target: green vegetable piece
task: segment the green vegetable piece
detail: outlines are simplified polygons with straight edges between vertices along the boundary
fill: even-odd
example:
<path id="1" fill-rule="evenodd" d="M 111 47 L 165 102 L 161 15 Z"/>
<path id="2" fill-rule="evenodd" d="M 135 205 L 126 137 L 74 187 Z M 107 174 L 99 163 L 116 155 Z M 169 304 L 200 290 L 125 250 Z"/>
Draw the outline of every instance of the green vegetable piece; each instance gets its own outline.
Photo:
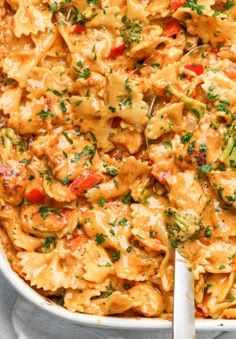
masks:
<path id="1" fill-rule="evenodd" d="M 44 249 L 48 250 L 51 246 L 54 246 L 56 241 L 55 237 L 47 237 L 45 240 L 43 245 Z"/>
<path id="2" fill-rule="evenodd" d="M 195 99 L 191 98 L 186 95 L 184 95 L 183 97 L 182 95 L 181 102 L 182 100 L 185 104 L 185 108 L 193 112 L 194 114 L 197 118 L 199 120 L 203 117 L 206 111 L 206 105 L 203 103 Z"/>
<path id="3" fill-rule="evenodd" d="M 220 161 L 221 161 L 226 165 L 234 169 L 236 168 L 236 123 L 233 123 L 228 129 L 226 133 L 224 135 L 224 141 L 222 153 L 220 157 Z"/>
<path id="4" fill-rule="evenodd" d="M 177 245 L 178 242 L 184 242 L 189 240 L 193 240 L 196 236 L 198 236 L 200 229 L 202 225 L 201 221 L 199 220 L 194 216 L 188 213 L 181 212 L 177 210 L 174 208 L 168 208 L 165 212 L 166 223 L 169 236 L 171 241 L 175 244 Z"/>

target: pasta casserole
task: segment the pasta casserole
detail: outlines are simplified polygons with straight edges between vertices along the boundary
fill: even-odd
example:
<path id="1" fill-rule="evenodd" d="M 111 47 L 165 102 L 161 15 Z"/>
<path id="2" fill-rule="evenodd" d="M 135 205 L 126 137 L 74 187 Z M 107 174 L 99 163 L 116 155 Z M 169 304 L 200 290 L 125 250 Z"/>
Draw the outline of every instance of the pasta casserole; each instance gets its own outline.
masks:
<path id="1" fill-rule="evenodd" d="M 195 280 L 196 316 L 212 318 L 236 318 L 236 81 L 236 0 L 0 0 L 0 196 L 0 234 L 2 244 L 13 269 L 31 286 L 40 293 L 71 311 L 99 315 L 137 316 L 171 318 L 173 295 L 173 249 L 177 248 L 187 258 Z"/>

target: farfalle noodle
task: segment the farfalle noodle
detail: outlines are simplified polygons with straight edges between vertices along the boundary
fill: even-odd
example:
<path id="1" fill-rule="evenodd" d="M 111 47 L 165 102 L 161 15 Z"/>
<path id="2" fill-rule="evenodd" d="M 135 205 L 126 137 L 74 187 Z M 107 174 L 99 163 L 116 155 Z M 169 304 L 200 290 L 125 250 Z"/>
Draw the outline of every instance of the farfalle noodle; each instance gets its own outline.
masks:
<path id="1" fill-rule="evenodd" d="M 171 319 L 173 306 L 174 247 L 185 257 L 194 276 L 196 317 L 236 319 L 236 119 L 236 52 L 236 2 L 208 0 L 65 0 L 0 0 L 0 240 L 12 268 L 34 289 L 70 311 L 101 316 L 144 317 Z"/>

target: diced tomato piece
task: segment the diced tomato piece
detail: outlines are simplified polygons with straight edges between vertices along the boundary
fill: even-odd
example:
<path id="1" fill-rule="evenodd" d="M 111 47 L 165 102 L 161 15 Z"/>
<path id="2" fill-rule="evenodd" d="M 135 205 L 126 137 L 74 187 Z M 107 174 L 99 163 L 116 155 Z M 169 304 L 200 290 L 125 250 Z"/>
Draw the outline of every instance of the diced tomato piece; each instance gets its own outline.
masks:
<path id="1" fill-rule="evenodd" d="M 36 189 L 32 189 L 26 196 L 27 200 L 28 200 L 33 203 L 39 203 L 43 202 L 45 198 L 45 194 L 41 191 L 40 190 L 35 188 Z"/>
<path id="2" fill-rule="evenodd" d="M 219 49 L 215 47 L 212 47 L 210 50 L 211 53 L 215 53 L 219 52 Z"/>
<path id="3" fill-rule="evenodd" d="M 76 24 L 74 28 L 74 33 L 80 34 L 85 31 L 85 27 L 84 26 L 80 24 Z"/>
<path id="4" fill-rule="evenodd" d="M 91 188 L 96 184 L 98 184 L 101 180 L 100 176 L 94 171 L 90 169 L 87 169 L 72 182 L 69 186 L 70 190 L 76 195 L 80 195 L 84 190 L 87 190 Z"/>
<path id="5" fill-rule="evenodd" d="M 71 236 L 73 237 L 69 238 L 68 243 L 67 241 L 66 247 L 72 250 L 75 249 L 84 244 L 88 241 L 88 238 L 84 235 L 80 233 L 76 232 Z"/>
<path id="6" fill-rule="evenodd" d="M 197 75 L 199 75 L 203 73 L 204 72 L 204 68 L 203 65 L 199 64 L 193 64 L 191 65 L 185 65 L 185 69 L 192 71 Z"/>
<path id="7" fill-rule="evenodd" d="M 117 47 L 111 49 L 110 53 L 109 58 L 114 59 L 119 56 L 123 55 L 124 52 L 126 47 L 124 43 L 123 44 Z"/>
<path id="8" fill-rule="evenodd" d="M 173 19 L 168 21 L 167 21 L 164 26 L 164 33 L 163 31 L 164 36 L 169 37 L 171 37 L 178 34 L 181 29 L 181 26 L 179 22 L 178 21 L 178 20 Z"/>
<path id="9" fill-rule="evenodd" d="M 170 9 L 172 10 L 176 10 L 180 7 L 184 5 L 183 4 L 188 0 L 171 0 L 170 5 Z"/>
<path id="10" fill-rule="evenodd" d="M 112 119 L 112 123 L 111 127 L 114 128 L 118 128 L 120 126 L 121 118 L 119 117 L 115 117 Z"/>

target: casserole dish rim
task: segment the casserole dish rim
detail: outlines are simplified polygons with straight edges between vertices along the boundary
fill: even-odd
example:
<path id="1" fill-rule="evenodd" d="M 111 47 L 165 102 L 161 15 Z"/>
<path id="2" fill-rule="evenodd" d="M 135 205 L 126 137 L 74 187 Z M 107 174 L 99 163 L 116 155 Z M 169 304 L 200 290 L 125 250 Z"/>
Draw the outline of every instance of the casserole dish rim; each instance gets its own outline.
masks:
<path id="1" fill-rule="evenodd" d="M 71 312 L 65 308 L 56 304 L 36 291 L 19 276 L 12 268 L 7 258 L 7 257 L 4 249 L 0 241 L 0 271 L 3 275 L 8 283 L 25 299 L 37 307 L 46 312 L 71 322 L 86 326 L 119 329 L 147 330 L 160 329 L 171 329 L 171 321 L 159 318 L 146 318 L 142 317 L 136 318 L 130 318 L 106 316 L 101 316 Z M 196 330 L 215 331 L 236 331 L 236 319 L 220 319 L 216 320 L 210 319 L 196 319 Z"/>

